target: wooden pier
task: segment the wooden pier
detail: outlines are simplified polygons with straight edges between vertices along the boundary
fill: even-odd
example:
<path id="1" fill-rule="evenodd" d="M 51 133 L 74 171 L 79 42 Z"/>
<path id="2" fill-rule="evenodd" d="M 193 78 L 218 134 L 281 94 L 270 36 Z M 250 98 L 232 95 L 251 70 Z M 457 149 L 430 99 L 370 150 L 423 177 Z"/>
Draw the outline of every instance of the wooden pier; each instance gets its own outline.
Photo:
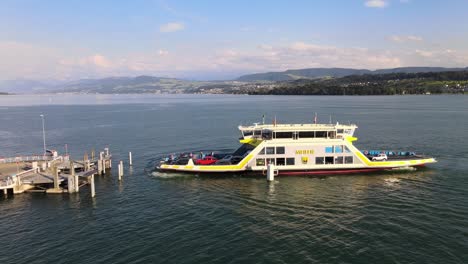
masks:
<path id="1" fill-rule="evenodd" d="M 58 155 L 57 151 L 51 155 L 37 156 L 39 155 L 20 157 L 0 158 L 0 194 L 7 196 L 27 192 L 66 193 L 72 193 L 79 192 L 80 187 L 86 185 L 90 185 L 91 197 L 95 197 L 94 176 L 104 174 L 112 168 L 112 156 L 107 147 L 96 157 L 93 150 L 90 158 L 86 153 L 81 160 L 71 160 L 68 155 Z"/>

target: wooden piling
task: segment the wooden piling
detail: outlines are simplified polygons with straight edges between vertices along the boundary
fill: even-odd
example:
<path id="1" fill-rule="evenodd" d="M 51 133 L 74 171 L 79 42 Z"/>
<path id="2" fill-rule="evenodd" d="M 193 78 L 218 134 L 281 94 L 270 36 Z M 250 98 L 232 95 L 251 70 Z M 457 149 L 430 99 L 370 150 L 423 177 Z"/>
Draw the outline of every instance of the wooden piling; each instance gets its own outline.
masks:
<path id="1" fill-rule="evenodd" d="M 133 165 L 132 158 L 132 152 L 129 152 L 129 165 L 132 166 Z"/>

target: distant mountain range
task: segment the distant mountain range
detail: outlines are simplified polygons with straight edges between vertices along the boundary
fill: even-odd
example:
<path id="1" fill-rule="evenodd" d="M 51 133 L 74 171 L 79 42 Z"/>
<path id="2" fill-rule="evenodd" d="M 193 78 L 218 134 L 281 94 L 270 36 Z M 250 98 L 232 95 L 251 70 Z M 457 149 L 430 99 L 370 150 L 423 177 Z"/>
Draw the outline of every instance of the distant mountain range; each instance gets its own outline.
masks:
<path id="1" fill-rule="evenodd" d="M 175 93 L 187 91 L 209 83 L 210 82 L 192 81 L 171 78 L 147 76 L 139 76 L 137 77 L 115 77 L 100 79 L 85 79 L 67 83 L 61 86 L 56 92 L 104 93 L 106 94 L 115 93 Z"/>
<path id="2" fill-rule="evenodd" d="M 10 80 L 0 81 L 0 92 L 9 93 L 23 94 L 28 93 L 38 93 L 51 90 L 54 87 L 60 85 L 61 81 L 39 81 L 33 80 L 22 79 L 18 80 Z"/>
<path id="3" fill-rule="evenodd" d="M 85 79 L 73 81 L 54 81 L 18 80 L 0 81 L 0 92 L 21 94 L 28 93 L 61 93 L 104 93 L 108 94 L 115 93 L 181 93 L 204 92 L 222 92 L 226 87 L 233 88 L 243 85 L 259 83 L 272 83 L 299 80 L 329 79 L 340 78 L 346 76 L 370 74 L 409 73 L 444 72 L 455 71 L 467 71 L 468 67 L 464 68 L 422 67 L 404 67 L 400 68 L 373 70 L 341 68 L 316 68 L 289 70 L 281 72 L 272 72 L 244 75 L 234 80 L 224 81 L 194 81 L 163 77 L 144 76 L 132 77 L 113 77 L 98 79 Z"/>
<path id="4" fill-rule="evenodd" d="M 236 79 L 237 81 L 248 82 L 269 81 L 273 82 L 280 81 L 289 81 L 301 79 L 311 79 L 331 77 L 332 78 L 338 78 L 351 75 L 376 74 L 399 73 L 410 73 L 433 72 L 463 71 L 468 70 L 468 68 L 454 68 L 432 67 L 400 67 L 400 68 L 372 70 L 343 68 L 315 68 L 303 69 L 289 70 L 281 72 L 272 72 L 244 75 Z"/>

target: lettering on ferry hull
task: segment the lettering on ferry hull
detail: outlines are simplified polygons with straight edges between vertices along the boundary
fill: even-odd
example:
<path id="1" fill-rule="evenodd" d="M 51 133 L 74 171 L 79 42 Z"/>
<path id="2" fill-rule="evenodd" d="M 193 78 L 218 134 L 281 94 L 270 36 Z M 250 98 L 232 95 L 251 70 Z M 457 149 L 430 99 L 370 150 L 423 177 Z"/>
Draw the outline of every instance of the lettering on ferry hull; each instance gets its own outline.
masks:
<path id="1" fill-rule="evenodd" d="M 297 150 L 296 149 L 295 154 L 299 155 L 314 154 L 314 150 L 310 149 L 311 150 Z"/>

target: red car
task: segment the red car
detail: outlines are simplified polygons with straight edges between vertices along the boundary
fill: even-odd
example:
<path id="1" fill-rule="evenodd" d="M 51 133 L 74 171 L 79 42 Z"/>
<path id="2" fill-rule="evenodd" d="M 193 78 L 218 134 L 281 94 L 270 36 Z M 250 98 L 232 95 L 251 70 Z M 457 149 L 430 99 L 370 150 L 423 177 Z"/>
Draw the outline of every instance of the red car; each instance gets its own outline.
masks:
<path id="1" fill-rule="evenodd" d="M 207 156 L 202 159 L 197 159 L 195 162 L 195 164 L 200 165 L 211 165 L 215 163 L 218 159 L 212 156 Z"/>

